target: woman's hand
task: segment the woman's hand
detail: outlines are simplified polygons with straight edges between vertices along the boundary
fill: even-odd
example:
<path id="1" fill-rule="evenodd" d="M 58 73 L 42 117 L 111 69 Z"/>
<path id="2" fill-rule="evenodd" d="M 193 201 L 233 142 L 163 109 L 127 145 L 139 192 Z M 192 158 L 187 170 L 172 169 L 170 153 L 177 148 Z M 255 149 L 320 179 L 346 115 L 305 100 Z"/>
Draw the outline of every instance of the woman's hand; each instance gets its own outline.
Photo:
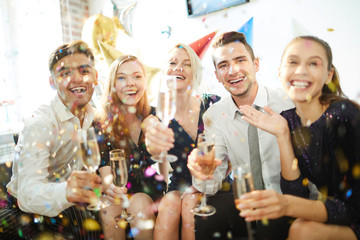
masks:
<path id="1" fill-rule="evenodd" d="M 288 131 L 288 127 L 287 122 L 282 116 L 271 109 L 270 107 L 266 106 L 263 108 L 266 113 L 260 111 L 248 105 L 244 105 L 239 107 L 240 110 L 242 114 L 244 114 L 242 117 L 243 119 L 256 127 L 261 129 L 274 135 L 277 137 L 281 136 Z"/>
<path id="2" fill-rule="evenodd" d="M 255 191 L 248 193 L 243 194 L 239 199 L 235 200 L 235 203 L 238 210 L 240 210 L 240 216 L 244 217 L 246 221 L 252 221 L 266 219 L 273 219 L 281 217 L 286 215 L 288 204 L 286 197 L 284 195 L 280 194 L 273 190 L 262 190 L 258 191 Z"/>
<path id="3" fill-rule="evenodd" d="M 143 129 L 145 129 L 144 134 L 145 132 L 145 142 L 148 152 L 152 155 L 156 157 L 157 156 L 163 151 L 167 151 L 174 147 L 174 134 L 173 130 L 169 128 L 164 126 L 156 117 L 152 116 L 151 117 L 147 117 L 143 122 Z"/>
<path id="4" fill-rule="evenodd" d="M 123 201 L 125 193 L 126 195 L 127 193 L 127 188 L 115 186 L 112 182 L 106 192 L 106 196 L 107 198 L 112 204 L 121 205 Z"/>

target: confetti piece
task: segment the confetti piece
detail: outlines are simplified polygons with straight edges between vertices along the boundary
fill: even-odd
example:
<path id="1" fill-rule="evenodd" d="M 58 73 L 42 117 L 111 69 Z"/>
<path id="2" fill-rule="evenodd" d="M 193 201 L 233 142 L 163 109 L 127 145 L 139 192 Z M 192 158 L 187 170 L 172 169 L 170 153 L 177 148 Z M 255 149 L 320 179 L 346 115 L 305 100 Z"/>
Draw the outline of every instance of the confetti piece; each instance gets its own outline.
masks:
<path id="1" fill-rule="evenodd" d="M 309 181 L 308 180 L 307 178 L 304 178 L 302 182 L 303 187 L 304 186 L 308 186 Z"/>
<path id="2" fill-rule="evenodd" d="M 85 229 L 89 231 L 96 231 L 101 229 L 100 225 L 99 224 L 99 223 L 92 219 L 86 219 L 83 223 L 84 230 Z"/>
<path id="3" fill-rule="evenodd" d="M 261 221 L 264 226 L 267 226 L 269 223 L 268 219 L 266 218 L 262 218 Z"/>
<path id="4" fill-rule="evenodd" d="M 156 170 L 150 166 L 151 167 L 148 167 L 145 171 L 145 177 L 149 177 L 153 176 L 156 172 Z"/>
<path id="5" fill-rule="evenodd" d="M 346 198 L 350 198 L 352 194 L 352 189 L 349 189 L 346 194 Z"/>
<path id="6" fill-rule="evenodd" d="M 355 179 L 359 179 L 360 177 L 360 164 L 356 164 L 356 166 L 355 164 L 352 170 L 352 174 Z"/>

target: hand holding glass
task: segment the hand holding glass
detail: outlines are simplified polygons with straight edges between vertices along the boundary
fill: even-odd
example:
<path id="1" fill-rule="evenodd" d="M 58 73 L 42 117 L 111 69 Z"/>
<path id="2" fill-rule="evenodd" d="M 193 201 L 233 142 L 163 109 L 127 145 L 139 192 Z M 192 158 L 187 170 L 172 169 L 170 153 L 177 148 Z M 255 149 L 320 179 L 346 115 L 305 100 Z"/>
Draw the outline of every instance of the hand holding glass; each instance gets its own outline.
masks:
<path id="1" fill-rule="evenodd" d="M 201 168 L 202 175 L 209 176 L 213 174 L 215 169 L 215 149 L 214 145 L 215 141 L 215 137 L 213 135 L 205 136 L 205 134 L 198 134 L 198 142 L 197 146 L 198 150 L 198 155 L 197 160 L 198 164 Z M 206 180 L 203 180 L 203 194 L 202 199 L 200 205 L 195 206 L 191 211 L 196 215 L 201 216 L 210 216 L 215 214 L 216 210 L 214 207 L 206 204 Z"/>
<path id="2" fill-rule="evenodd" d="M 176 109 L 176 83 L 177 79 L 176 76 L 165 76 L 161 79 L 159 92 L 157 102 L 156 114 L 161 121 L 165 128 L 167 127 L 172 119 L 175 117 Z M 164 151 L 159 154 L 159 159 L 152 158 L 154 161 L 161 162 L 165 159 L 169 162 L 173 162 L 177 161 L 177 156 L 169 154 L 165 151 Z"/>
<path id="3" fill-rule="evenodd" d="M 235 206 L 236 206 L 241 203 L 241 202 L 240 198 L 242 194 L 250 192 L 254 190 L 254 185 L 252 176 L 250 168 L 248 164 L 242 164 L 244 165 L 234 168 L 233 171 L 234 178 L 233 185 L 233 190 L 235 202 Z M 246 222 L 248 234 L 248 238 L 249 240 L 253 240 L 254 239 L 250 222 Z"/>
<path id="4" fill-rule="evenodd" d="M 79 130 L 78 132 L 80 139 L 80 150 L 81 156 L 84 166 L 87 170 L 89 172 L 96 175 L 96 171 L 100 164 L 100 159 L 101 159 L 96 135 L 93 127 L 88 128 L 90 129 L 84 130 Z M 100 199 L 101 194 L 98 188 L 93 190 L 99 198 L 94 199 L 94 202 L 88 205 L 87 209 L 97 211 L 109 205 L 109 203 Z"/>
<path id="5" fill-rule="evenodd" d="M 123 149 L 116 149 L 111 151 L 110 152 L 110 160 L 111 170 L 113 177 L 113 183 L 117 186 L 125 188 L 128 181 L 128 171 L 127 164 L 124 151 Z M 122 207 L 122 211 L 121 214 L 115 217 L 115 220 L 118 221 L 121 219 L 125 220 L 125 221 L 129 222 L 133 220 L 133 216 L 132 215 L 127 213 L 125 204 L 127 204 L 128 202 L 127 195 L 124 195 L 124 199 L 125 205 L 124 203 Z"/>

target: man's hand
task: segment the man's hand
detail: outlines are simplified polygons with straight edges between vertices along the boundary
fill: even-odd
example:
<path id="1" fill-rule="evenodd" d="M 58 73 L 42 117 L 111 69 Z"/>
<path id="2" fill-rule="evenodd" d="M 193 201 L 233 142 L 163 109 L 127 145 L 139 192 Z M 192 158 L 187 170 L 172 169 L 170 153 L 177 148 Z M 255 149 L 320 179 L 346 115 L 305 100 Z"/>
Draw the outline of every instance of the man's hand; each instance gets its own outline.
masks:
<path id="1" fill-rule="evenodd" d="M 76 203 L 78 202 L 83 203 L 91 203 L 93 198 L 98 198 L 93 190 L 98 188 L 101 193 L 102 191 L 101 179 L 98 175 L 83 171 L 73 171 L 69 178 L 67 180 L 66 197 L 69 202 Z"/>
<path id="2" fill-rule="evenodd" d="M 187 166 L 190 171 L 191 175 L 198 179 L 204 180 L 213 178 L 213 175 L 203 175 L 201 172 L 201 168 L 199 164 L 198 163 L 200 159 L 205 157 L 203 156 L 199 156 L 198 153 L 198 149 L 195 148 L 190 154 L 188 157 L 188 162 Z M 215 167 L 221 165 L 222 161 L 218 159 L 215 159 Z"/>

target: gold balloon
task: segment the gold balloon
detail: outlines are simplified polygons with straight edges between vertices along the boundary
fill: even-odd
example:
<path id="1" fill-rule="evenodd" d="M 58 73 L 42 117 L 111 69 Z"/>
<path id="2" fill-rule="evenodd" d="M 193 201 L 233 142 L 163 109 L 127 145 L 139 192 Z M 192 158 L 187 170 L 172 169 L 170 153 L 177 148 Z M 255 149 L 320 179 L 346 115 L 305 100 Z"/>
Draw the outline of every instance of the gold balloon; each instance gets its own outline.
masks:
<path id="1" fill-rule="evenodd" d="M 99 41 L 98 44 L 99 47 L 101 51 L 103 57 L 106 61 L 109 66 L 118 58 L 127 53 L 123 53 L 114 47 L 111 46 L 103 42 Z M 160 68 L 154 67 L 149 66 L 144 63 L 143 64 L 146 71 L 147 77 L 149 79 L 150 79 L 157 73 L 160 71 Z"/>
<path id="2" fill-rule="evenodd" d="M 93 50 L 95 55 L 101 58 L 101 52 L 97 41 L 101 41 L 111 46 L 116 46 L 116 41 L 119 29 L 123 29 L 118 19 L 115 15 L 112 19 L 101 14 L 97 14 L 90 17 L 85 23 L 82 30 L 82 39 L 89 44 L 89 45 Z"/>

